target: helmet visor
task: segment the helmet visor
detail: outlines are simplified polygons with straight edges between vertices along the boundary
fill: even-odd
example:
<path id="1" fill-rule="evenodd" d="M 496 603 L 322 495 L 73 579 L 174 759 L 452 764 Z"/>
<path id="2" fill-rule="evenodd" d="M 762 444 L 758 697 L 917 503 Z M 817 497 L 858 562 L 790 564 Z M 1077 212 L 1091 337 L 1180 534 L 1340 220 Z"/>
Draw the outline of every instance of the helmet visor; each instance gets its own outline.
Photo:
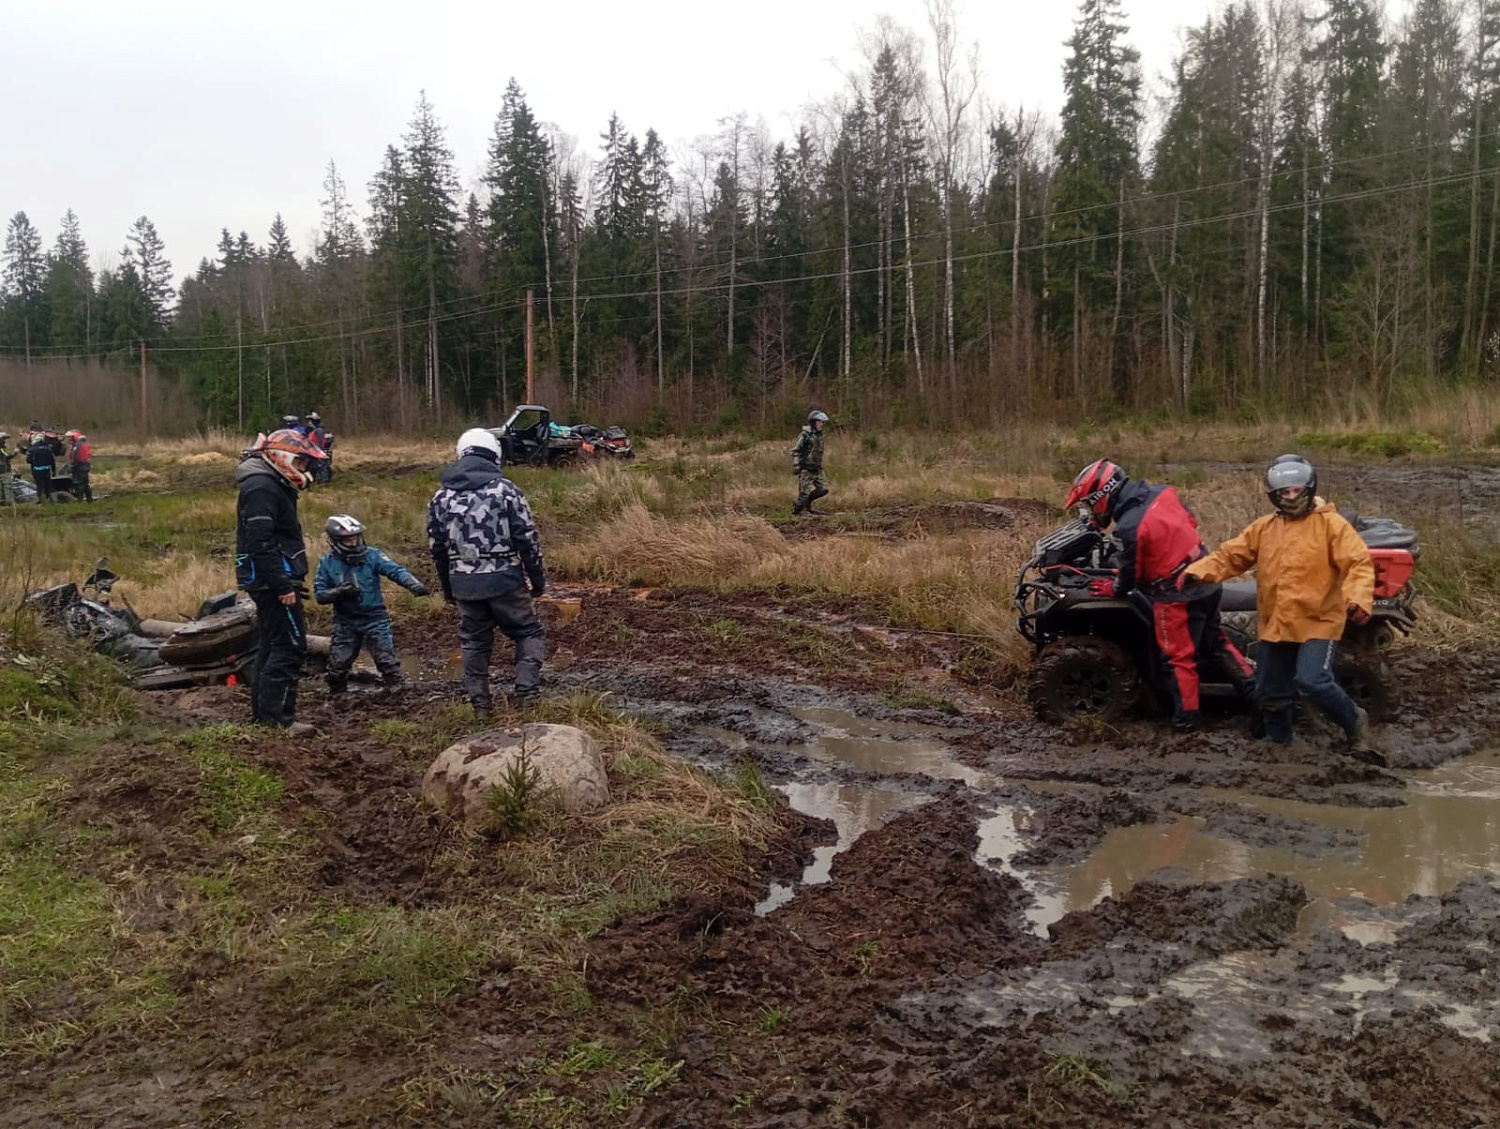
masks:
<path id="1" fill-rule="evenodd" d="M 1312 482 L 1313 470 L 1309 464 L 1299 461 L 1295 462 L 1289 461 L 1271 466 L 1266 473 L 1266 486 L 1268 491 L 1275 493 L 1287 488 L 1298 487 L 1306 488 Z"/>

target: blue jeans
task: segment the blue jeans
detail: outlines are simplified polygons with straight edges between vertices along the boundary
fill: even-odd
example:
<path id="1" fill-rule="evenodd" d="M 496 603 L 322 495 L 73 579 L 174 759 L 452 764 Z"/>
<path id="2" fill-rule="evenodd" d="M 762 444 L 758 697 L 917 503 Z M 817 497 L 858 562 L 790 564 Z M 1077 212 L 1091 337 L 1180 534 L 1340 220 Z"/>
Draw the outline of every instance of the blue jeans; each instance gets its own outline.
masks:
<path id="1" fill-rule="evenodd" d="M 1329 640 L 1312 640 L 1301 643 L 1261 641 L 1258 645 L 1256 681 L 1262 700 L 1266 740 L 1287 744 L 1292 740 L 1294 700 L 1298 693 L 1318 707 L 1347 734 L 1353 735 L 1357 719 L 1357 707 L 1333 676 L 1331 668 L 1337 643 Z"/>

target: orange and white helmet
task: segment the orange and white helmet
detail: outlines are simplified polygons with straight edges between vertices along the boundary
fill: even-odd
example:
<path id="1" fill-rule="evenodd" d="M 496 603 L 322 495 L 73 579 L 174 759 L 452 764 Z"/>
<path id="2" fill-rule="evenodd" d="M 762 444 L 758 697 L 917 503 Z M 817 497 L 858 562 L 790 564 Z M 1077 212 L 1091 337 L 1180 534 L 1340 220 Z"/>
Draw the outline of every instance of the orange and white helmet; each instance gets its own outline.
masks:
<path id="1" fill-rule="evenodd" d="M 65 438 L 76 441 L 82 437 L 81 432 L 75 429 L 69 430 L 65 433 Z"/>
<path id="2" fill-rule="evenodd" d="M 310 438 L 299 431 L 288 428 L 275 431 L 258 440 L 254 449 L 291 485 L 298 490 L 306 489 L 312 484 L 311 463 L 327 458 L 324 451 Z"/>

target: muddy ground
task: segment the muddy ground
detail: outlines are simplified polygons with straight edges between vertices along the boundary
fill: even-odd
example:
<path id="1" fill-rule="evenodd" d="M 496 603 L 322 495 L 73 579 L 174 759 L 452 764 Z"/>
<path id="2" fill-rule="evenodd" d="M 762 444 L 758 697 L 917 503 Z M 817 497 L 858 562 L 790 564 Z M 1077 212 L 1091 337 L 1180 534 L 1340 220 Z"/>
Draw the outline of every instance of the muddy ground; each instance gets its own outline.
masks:
<path id="1" fill-rule="evenodd" d="M 1377 770 L 1337 753 L 1324 732 L 1295 752 L 1273 752 L 1249 739 L 1244 717 L 1217 714 L 1201 734 L 1170 736 L 1157 719 L 1065 731 L 1035 723 L 1003 683 L 999 658 L 970 639 L 888 630 L 849 608 L 812 608 L 693 592 L 560 587 L 582 610 L 565 625 L 552 605 L 549 692 L 607 691 L 615 708 L 652 719 L 671 751 L 714 768 L 751 761 L 804 812 L 746 871 L 666 906 L 613 921 L 588 943 L 586 1008 L 559 1012 L 541 986 L 503 963 L 435 1009 L 421 1044 L 356 1043 L 343 1055 L 300 1056 L 297 1032 L 316 1017 L 255 993 L 231 967 L 183 967 L 177 989 L 196 1005 L 174 1044 L 149 1048 L 99 1038 L 54 1056 L 10 1063 L 0 1126 L 91 1125 L 619 1124 L 645 1126 L 1485 1126 L 1500 1122 L 1500 880 L 1486 873 L 1500 826 L 1500 767 L 1484 760 L 1500 729 L 1500 648 L 1449 654 L 1403 648 L 1392 659 L 1409 692 L 1402 713 L 1379 734 L 1393 767 Z M 456 698 L 454 624 L 436 617 L 401 624 L 397 642 L 419 667 L 419 684 L 401 700 L 369 688 L 336 703 L 310 681 L 302 712 L 325 736 L 253 751 L 287 783 L 287 802 L 318 813 L 321 858 L 309 878 L 357 903 L 456 906 L 511 876 L 448 872 L 432 862 L 448 835 L 416 802 L 422 764 L 371 735 L 371 718 L 434 718 Z M 149 746 L 72 800 L 75 817 L 107 839 L 200 851 L 172 832 L 183 802 Z M 659 1045 L 671 1076 L 615 1109 L 602 1097 L 610 1077 L 539 1071 L 545 1050 L 584 1037 L 612 1046 Z M 157 695 L 151 707 L 162 724 L 199 724 L 242 716 L 242 692 L 222 688 Z M 391 1097 L 432 1075 L 485 1078 L 489 1090 L 404 1105 Z M 173 904 L 144 882 L 132 928 L 171 930 Z M 894 535 L 954 514 L 899 512 L 846 533 Z M 1463 820 L 1440 807 L 1420 827 L 1392 821 L 1467 788 Z M 67 994 L 25 1006 L 66 1017 Z"/>

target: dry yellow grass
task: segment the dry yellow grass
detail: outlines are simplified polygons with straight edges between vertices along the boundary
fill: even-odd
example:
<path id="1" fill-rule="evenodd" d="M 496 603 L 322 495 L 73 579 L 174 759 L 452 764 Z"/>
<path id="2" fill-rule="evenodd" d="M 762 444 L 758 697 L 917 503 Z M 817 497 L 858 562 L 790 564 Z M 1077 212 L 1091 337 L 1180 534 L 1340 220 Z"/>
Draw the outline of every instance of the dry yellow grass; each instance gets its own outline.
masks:
<path id="1" fill-rule="evenodd" d="M 173 620 L 186 620 L 192 618 L 205 598 L 235 587 L 232 561 L 208 558 L 191 552 L 172 552 L 158 559 L 147 577 L 124 577 L 114 589 L 115 597 L 127 602 L 143 617 Z"/>

